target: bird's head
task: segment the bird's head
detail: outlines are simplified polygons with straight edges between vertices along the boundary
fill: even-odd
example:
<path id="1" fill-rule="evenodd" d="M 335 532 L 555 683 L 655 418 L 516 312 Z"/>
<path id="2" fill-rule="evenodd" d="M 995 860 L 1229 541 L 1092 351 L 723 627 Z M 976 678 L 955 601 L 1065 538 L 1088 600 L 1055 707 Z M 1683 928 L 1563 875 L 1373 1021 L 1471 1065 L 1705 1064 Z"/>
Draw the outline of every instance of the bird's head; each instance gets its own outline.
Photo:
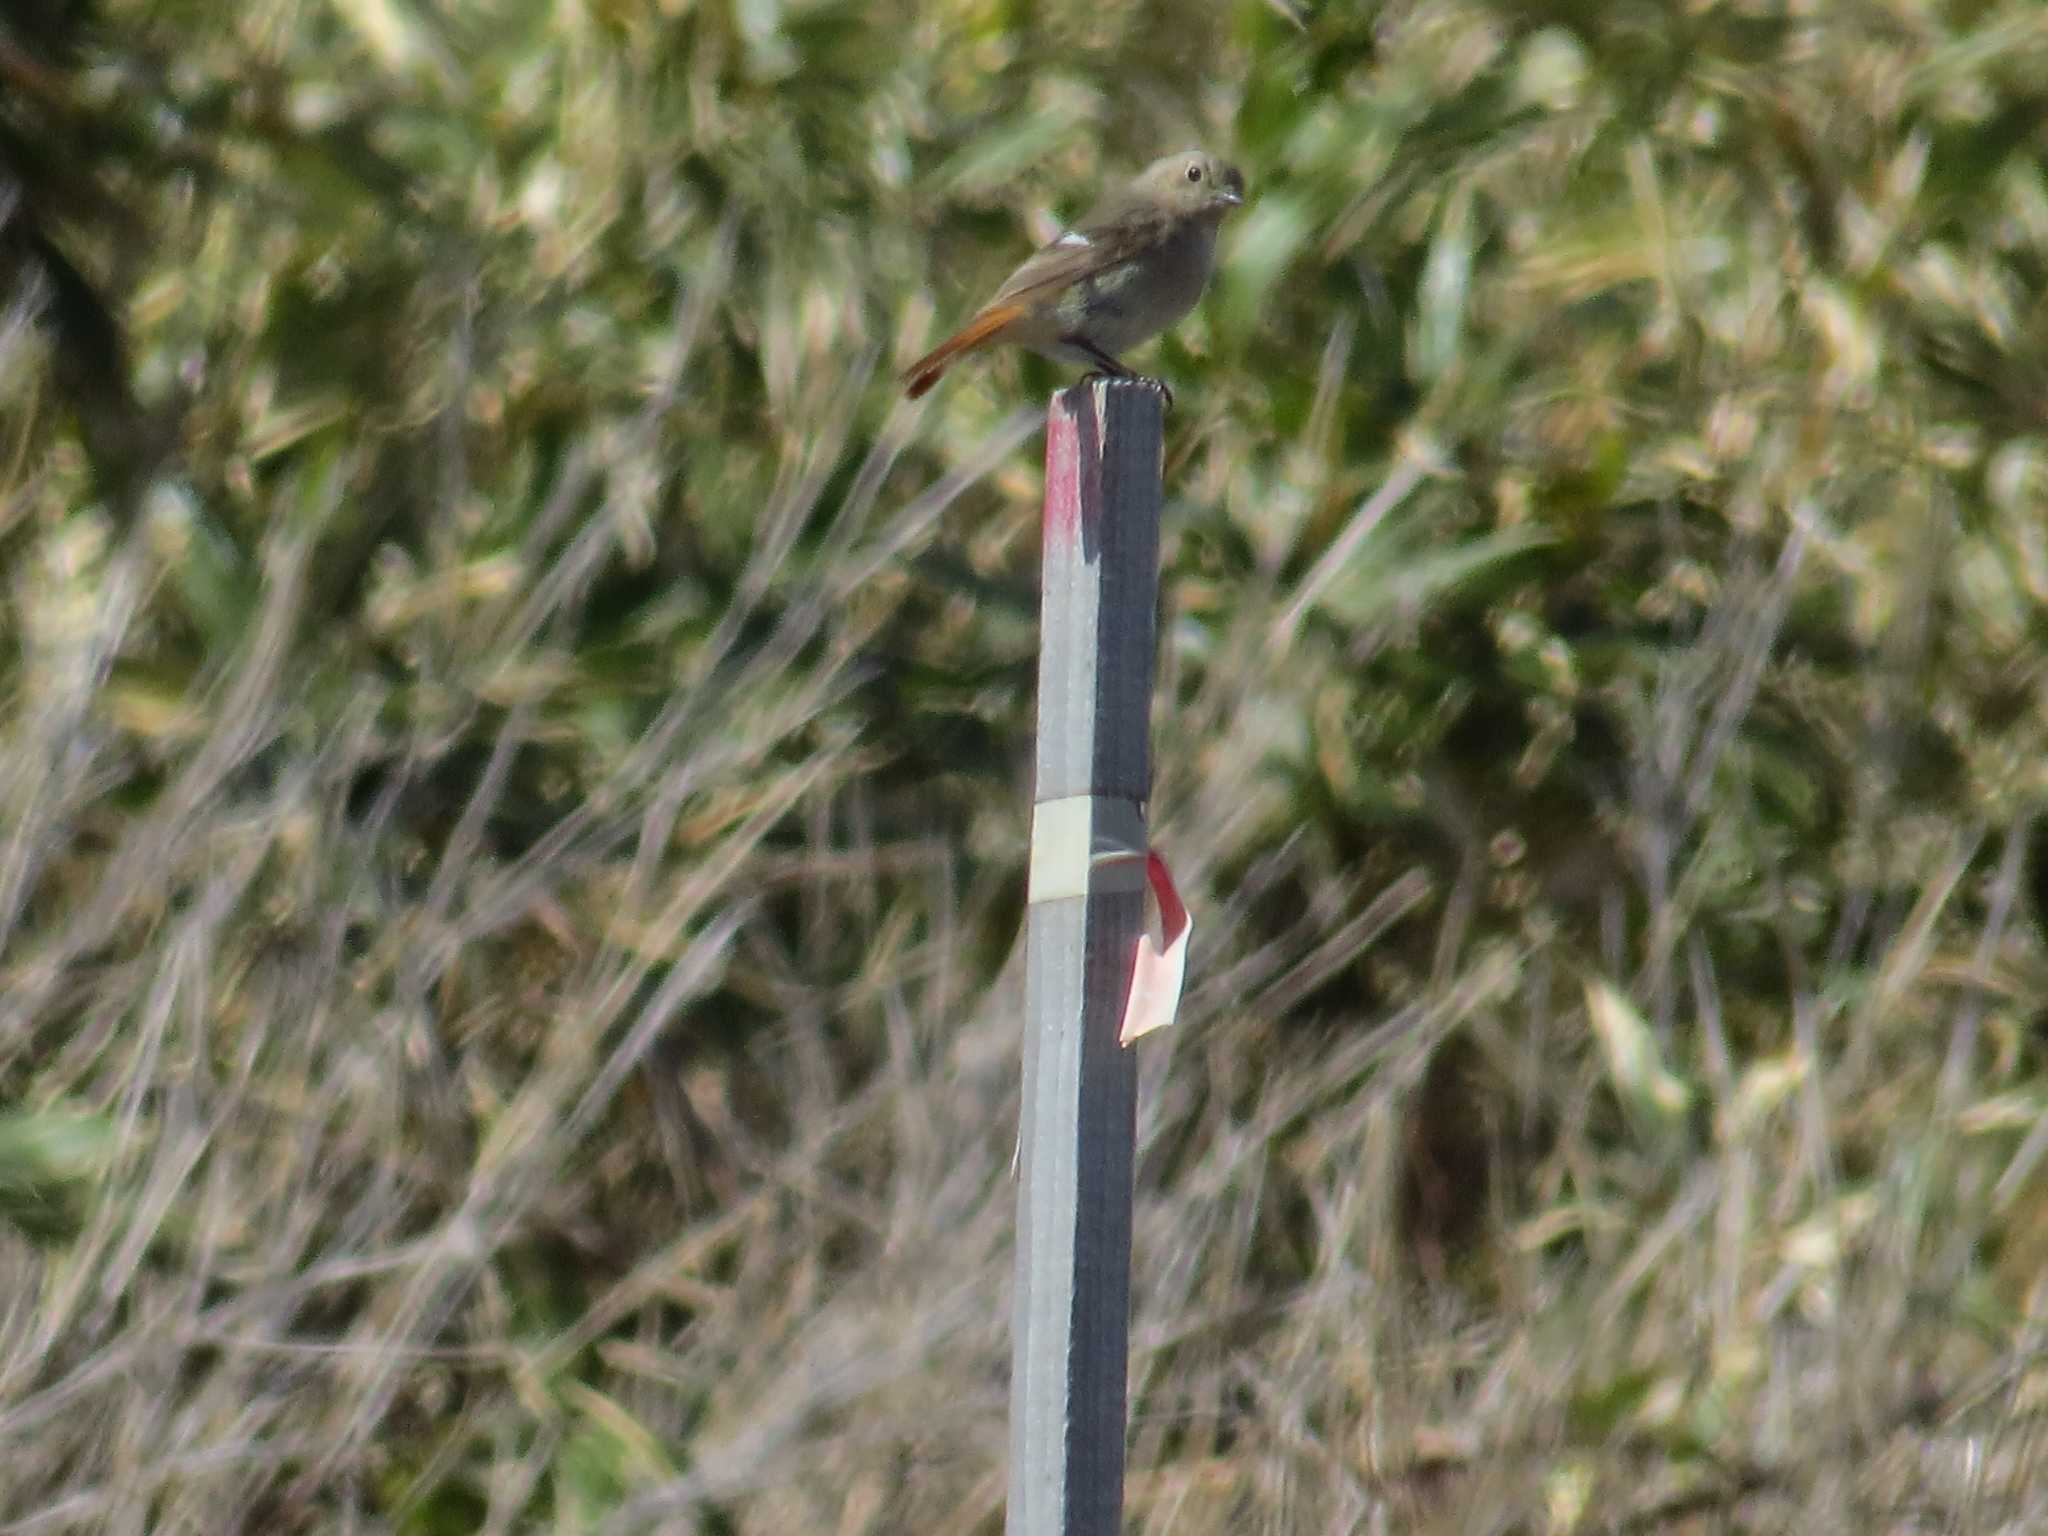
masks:
<path id="1" fill-rule="evenodd" d="M 1244 203 L 1244 180 L 1238 168 L 1200 150 L 1174 154 L 1153 162 L 1137 177 L 1133 190 L 1181 215 L 1206 215 L 1219 218 Z"/>

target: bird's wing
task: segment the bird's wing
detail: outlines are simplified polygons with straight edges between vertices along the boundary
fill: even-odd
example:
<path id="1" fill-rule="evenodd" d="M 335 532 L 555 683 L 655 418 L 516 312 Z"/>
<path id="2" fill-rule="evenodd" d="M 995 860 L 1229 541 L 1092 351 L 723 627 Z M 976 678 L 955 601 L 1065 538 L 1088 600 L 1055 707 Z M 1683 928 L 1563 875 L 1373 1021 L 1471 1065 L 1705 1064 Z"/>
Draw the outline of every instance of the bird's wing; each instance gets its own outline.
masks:
<path id="1" fill-rule="evenodd" d="M 1161 239 L 1166 219 L 1152 211 L 1125 207 L 1101 213 L 1033 254 L 1006 281 L 985 308 L 994 309 L 1045 291 L 1060 289 L 1095 276 L 1128 262 Z"/>

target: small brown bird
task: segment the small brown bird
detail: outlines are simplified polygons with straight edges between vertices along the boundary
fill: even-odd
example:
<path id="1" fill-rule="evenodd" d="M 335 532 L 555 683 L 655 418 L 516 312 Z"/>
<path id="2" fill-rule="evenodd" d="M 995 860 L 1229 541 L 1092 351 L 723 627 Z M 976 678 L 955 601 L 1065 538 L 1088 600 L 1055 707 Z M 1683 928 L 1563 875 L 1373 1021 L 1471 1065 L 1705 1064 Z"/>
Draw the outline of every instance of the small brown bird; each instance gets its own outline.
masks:
<path id="1" fill-rule="evenodd" d="M 999 342 L 1020 345 L 1057 360 L 1084 365 L 1116 377 L 1134 377 L 1117 355 L 1179 322 L 1196 304 L 1214 267 L 1216 233 L 1223 216 L 1244 203 L 1244 182 L 1238 169 L 1204 152 L 1190 151 L 1158 159 L 1118 192 L 1104 199 L 1089 217 L 1026 260 L 966 325 L 904 371 L 907 397 L 923 396 L 958 356 Z"/>

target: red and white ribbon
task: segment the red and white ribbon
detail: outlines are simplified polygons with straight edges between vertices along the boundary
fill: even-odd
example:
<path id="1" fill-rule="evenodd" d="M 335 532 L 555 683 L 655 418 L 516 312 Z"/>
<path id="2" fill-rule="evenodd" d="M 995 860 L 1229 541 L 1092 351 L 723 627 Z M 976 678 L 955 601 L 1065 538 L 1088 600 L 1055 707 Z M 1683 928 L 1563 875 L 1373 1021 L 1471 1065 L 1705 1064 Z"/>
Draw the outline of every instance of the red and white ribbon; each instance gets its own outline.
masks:
<path id="1" fill-rule="evenodd" d="M 1139 936 L 1132 962 L 1131 979 L 1118 1037 L 1123 1045 L 1174 1022 L 1183 989 L 1191 920 L 1163 858 L 1149 847 L 1143 812 L 1136 803 L 1114 797 L 1073 796 L 1040 802 L 1034 809 L 1028 899 L 1032 903 L 1115 892 L 1129 893 L 1149 886 L 1160 909 L 1162 933 L 1156 941 L 1148 929 Z"/>
<path id="2" fill-rule="evenodd" d="M 1191 918 L 1175 887 L 1164 859 L 1154 850 L 1145 855 L 1146 876 L 1161 913 L 1162 935 L 1156 942 L 1148 930 L 1140 935 L 1133 967 L 1131 985 L 1119 1034 L 1120 1043 L 1127 1046 L 1143 1035 L 1174 1023 L 1184 984 L 1187 948 L 1191 932 Z"/>

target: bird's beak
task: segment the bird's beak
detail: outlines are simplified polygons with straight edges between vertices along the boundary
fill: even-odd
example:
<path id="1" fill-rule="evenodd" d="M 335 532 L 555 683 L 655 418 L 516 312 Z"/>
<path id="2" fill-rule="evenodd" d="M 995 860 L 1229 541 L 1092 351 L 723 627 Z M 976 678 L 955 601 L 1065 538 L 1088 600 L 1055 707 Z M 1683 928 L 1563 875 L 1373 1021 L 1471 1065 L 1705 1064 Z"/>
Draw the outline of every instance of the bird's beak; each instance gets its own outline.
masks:
<path id="1" fill-rule="evenodd" d="M 1243 194 L 1235 189 L 1225 187 L 1220 189 L 1214 194 L 1213 201 L 1217 205 L 1225 207 L 1235 207 L 1242 206 L 1244 202 Z"/>

